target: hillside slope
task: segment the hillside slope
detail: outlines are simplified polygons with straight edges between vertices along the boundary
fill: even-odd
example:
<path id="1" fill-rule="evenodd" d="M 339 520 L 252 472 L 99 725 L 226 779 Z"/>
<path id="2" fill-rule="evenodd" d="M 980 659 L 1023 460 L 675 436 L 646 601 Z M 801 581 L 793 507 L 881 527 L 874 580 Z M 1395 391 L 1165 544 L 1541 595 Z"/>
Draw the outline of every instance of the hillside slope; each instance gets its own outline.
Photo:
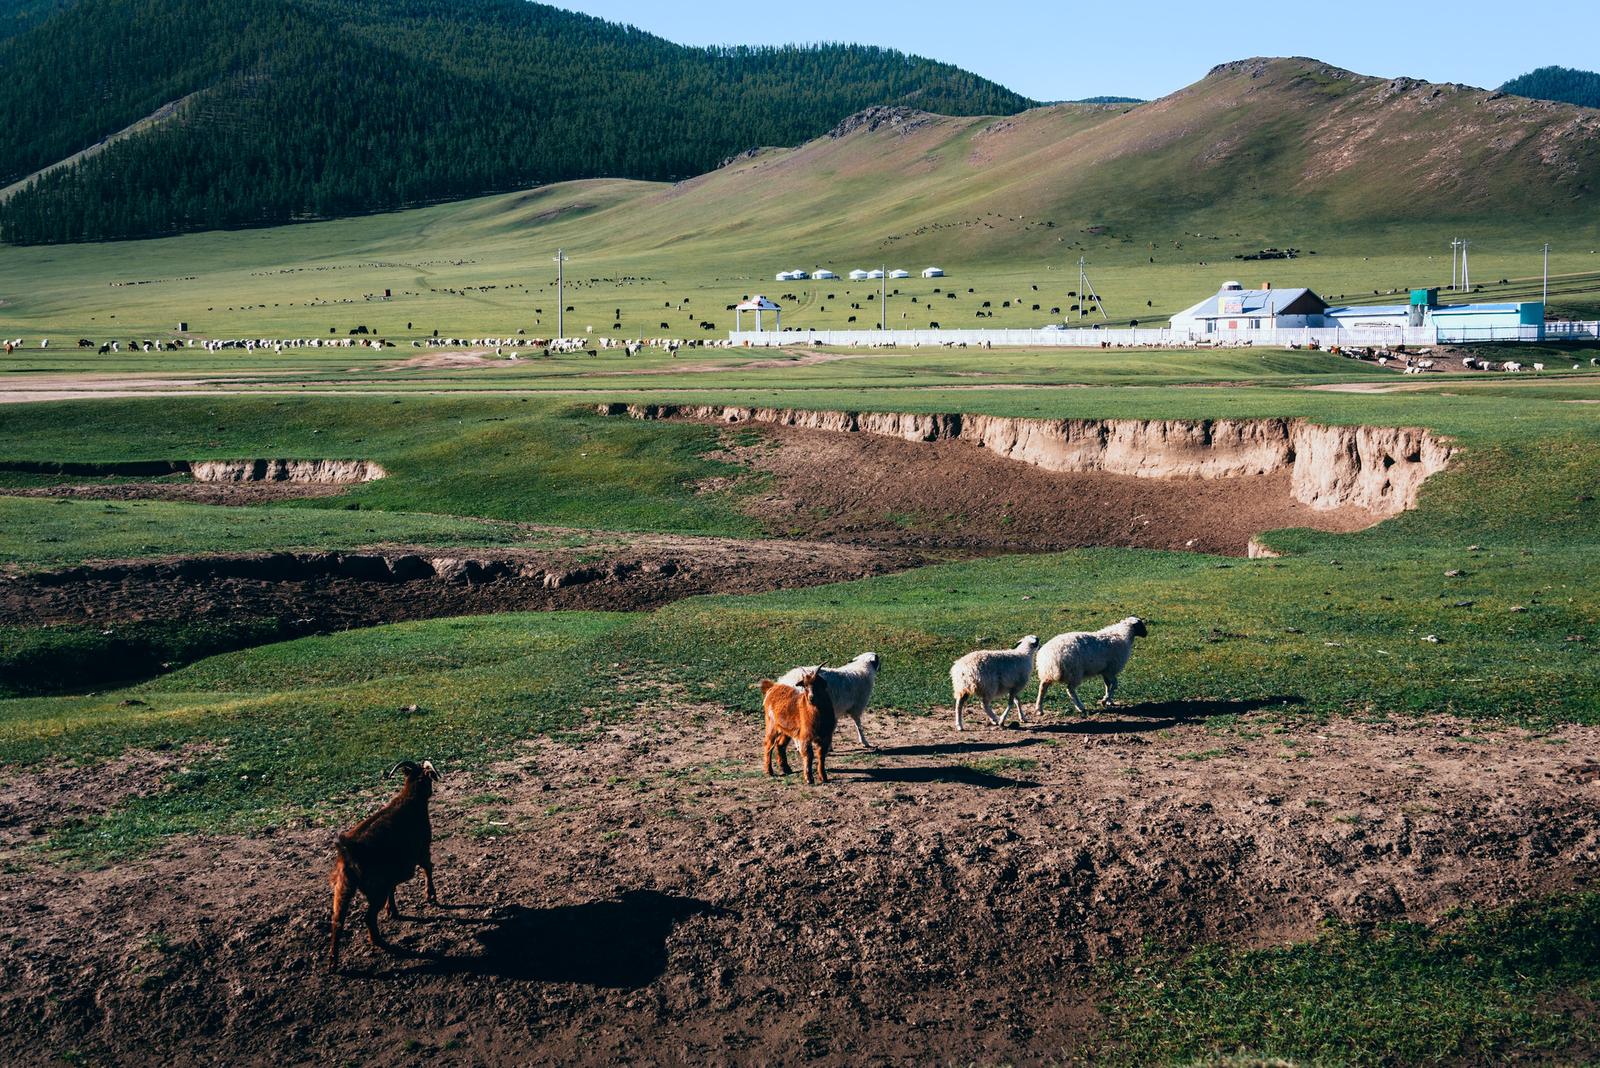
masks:
<path id="1" fill-rule="evenodd" d="M 956 68 L 882 49 L 837 45 L 781 49 L 692 49 L 622 26 L 523 0 L 188 0 L 76 0 L 48 18 L 43 3 L 13 1 L 25 28 L 0 45 L 0 188 L 66 159 L 174 101 L 190 98 L 178 116 L 27 184 L 0 207 L 0 236 L 14 244 L 119 238 L 373 211 L 597 175 L 669 181 L 704 172 L 753 145 L 801 143 L 856 110 L 875 104 L 909 104 L 954 114 L 1009 113 L 1029 106 L 1023 97 Z"/>
<path id="2" fill-rule="evenodd" d="M 1597 222 L 1589 200 L 1600 186 L 1600 113 L 1449 85 L 1366 77 L 1306 59 L 1258 59 L 1223 65 L 1192 87 L 1140 106 L 1055 105 L 1000 119 L 937 116 L 905 109 L 874 109 L 797 149 L 760 153 L 694 180 L 634 197 L 583 220 L 586 242 L 634 252 L 670 248 L 690 234 L 706 249 L 762 251 L 804 267 L 839 257 L 886 256 L 907 261 L 1053 259 L 1090 249 L 1122 259 L 1209 259 L 1208 250 L 1289 247 L 1358 250 L 1385 233 L 1451 226 L 1471 227 L 1472 235 L 1593 232 Z"/>

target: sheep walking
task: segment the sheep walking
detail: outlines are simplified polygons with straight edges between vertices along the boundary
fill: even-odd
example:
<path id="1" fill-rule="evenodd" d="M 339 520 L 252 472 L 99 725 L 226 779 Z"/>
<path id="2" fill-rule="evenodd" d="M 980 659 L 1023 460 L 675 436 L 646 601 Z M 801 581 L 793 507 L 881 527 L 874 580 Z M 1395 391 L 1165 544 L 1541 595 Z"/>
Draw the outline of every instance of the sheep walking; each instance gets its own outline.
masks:
<path id="1" fill-rule="evenodd" d="M 872 693 L 880 661 L 876 653 L 867 651 L 842 667 L 833 668 L 815 665 L 793 669 L 777 680 L 779 684 L 799 688 L 806 677 L 814 675 L 824 683 L 831 698 L 837 716 L 847 715 L 853 720 L 860 744 L 865 748 L 873 748 L 864 735 L 862 718 Z"/>
<path id="2" fill-rule="evenodd" d="M 1039 716 L 1046 692 L 1051 685 L 1058 682 L 1065 684 L 1073 704 L 1082 715 L 1088 713 L 1076 690 L 1086 678 L 1099 677 L 1105 681 L 1106 693 L 1101 703 L 1107 707 L 1114 703 L 1118 680 L 1131 655 L 1134 639 L 1148 634 L 1146 623 L 1138 617 L 1129 617 L 1096 632 L 1069 632 L 1056 636 L 1039 649 L 1036 664 L 1040 681 L 1035 711 Z"/>
<path id="3" fill-rule="evenodd" d="M 1027 635 L 1011 650 L 981 650 L 968 653 L 953 664 L 950 671 L 955 702 L 956 730 L 964 731 L 963 710 L 968 699 L 976 697 L 982 701 L 984 712 L 992 726 L 1001 726 L 1003 719 L 997 720 L 992 711 L 992 701 L 1003 694 L 1007 699 L 1007 714 L 1012 705 L 1017 706 L 1019 721 L 1026 723 L 1018 694 L 1027 686 L 1032 674 L 1034 653 L 1040 642 L 1036 635 Z"/>

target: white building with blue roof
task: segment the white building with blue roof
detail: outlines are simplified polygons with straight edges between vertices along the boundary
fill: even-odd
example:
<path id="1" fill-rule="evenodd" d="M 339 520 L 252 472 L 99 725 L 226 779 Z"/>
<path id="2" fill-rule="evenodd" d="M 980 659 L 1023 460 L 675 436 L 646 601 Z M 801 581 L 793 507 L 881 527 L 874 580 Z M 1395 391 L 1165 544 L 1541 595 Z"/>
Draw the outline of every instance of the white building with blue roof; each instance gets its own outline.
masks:
<path id="1" fill-rule="evenodd" d="M 1324 313 L 1329 305 L 1309 288 L 1276 289 L 1266 286 L 1257 290 L 1246 290 L 1238 281 L 1228 281 L 1217 293 L 1173 317 L 1170 324 L 1174 330 L 1186 330 L 1193 334 L 1314 327 L 1325 327 Z"/>
<path id="2" fill-rule="evenodd" d="M 1337 329 L 1357 336 L 1408 329 L 1430 331 L 1434 339 L 1442 342 L 1505 339 L 1532 340 L 1543 335 L 1546 308 L 1541 302 L 1440 305 L 1437 288 L 1412 289 L 1408 304 L 1332 307 L 1309 288 L 1245 290 L 1237 281 L 1229 281 L 1214 295 L 1171 318 L 1171 328 L 1197 336 L 1212 334 L 1246 335 L 1261 330 Z"/>

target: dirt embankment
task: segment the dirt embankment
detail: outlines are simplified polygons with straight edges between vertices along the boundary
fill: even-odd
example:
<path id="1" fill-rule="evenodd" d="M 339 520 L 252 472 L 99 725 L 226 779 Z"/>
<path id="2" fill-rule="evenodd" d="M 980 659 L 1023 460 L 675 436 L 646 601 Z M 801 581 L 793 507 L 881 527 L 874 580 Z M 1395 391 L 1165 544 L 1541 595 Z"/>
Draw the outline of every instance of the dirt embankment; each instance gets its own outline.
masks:
<path id="1" fill-rule="evenodd" d="M 83 462 L 61 461 L 0 461 L 0 472 L 9 472 L 83 477 L 144 478 L 185 475 L 201 483 L 282 482 L 345 485 L 372 481 L 386 477 L 387 473 L 381 465 L 371 460 L 289 459 L 229 459 L 225 460 L 170 460 Z"/>
<path id="2" fill-rule="evenodd" d="M 914 442 L 967 441 L 1006 458 L 1054 472 L 1097 473 L 1166 480 L 1198 479 L 1213 480 L 1288 473 L 1292 499 L 1315 510 L 1361 509 L 1382 517 L 1413 507 L 1424 480 L 1445 467 L 1454 449 L 1424 428 L 1330 427 L 1289 419 L 1223 420 L 1039 420 L 977 415 L 815 411 L 727 406 L 601 405 L 600 413 L 644 419 L 679 418 L 735 424 L 750 422 L 892 438 Z"/>
<path id="3" fill-rule="evenodd" d="M 385 551 L 276 553 L 91 564 L 49 572 L 0 577 L 0 625 L 24 626 L 279 618 L 304 621 L 307 630 L 326 631 L 445 616 L 528 610 L 640 610 L 705 593 L 750 593 L 851 580 L 918 565 L 924 558 L 910 550 L 883 550 L 805 542 L 638 536 L 601 550 L 390 549 Z"/>
<path id="4" fill-rule="evenodd" d="M 130 758 L 80 774 L 0 769 L 0 850 L 25 872 L 0 899 L 10 981 L 0 986 L 0 1051 L 25 1064 L 70 1049 L 89 1062 L 305 1063 L 326 1061 L 462 1064 L 1061 1063 L 1099 1028 L 1095 965 L 1136 951 L 1147 938 L 1177 946 L 1215 939 L 1258 946 L 1310 935 L 1322 919 L 1434 921 L 1459 905 L 1489 906 L 1594 883 L 1600 844 L 1592 814 L 1600 799 L 1594 728 L 1563 728 L 1555 741 L 1513 729 L 1485 735 L 1460 722 L 1293 724 L 1278 734 L 1243 702 L 1136 705 L 1083 720 L 1057 714 L 1031 730 L 952 733 L 946 708 L 933 719 L 868 715 L 871 754 L 841 739 L 833 783 L 815 788 L 760 777 L 755 697 L 742 712 L 654 703 L 638 720 L 578 746 L 543 740 L 477 778 L 447 775 L 434 805 L 440 909 L 423 909 L 417 883 L 400 888 L 401 921 L 380 921 L 401 952 L 389 958 L 351 935 L 342 977 L 325 977 L 330 831 L 290 825 L 252 839 L 188 837 L 155 855 L 95 871 L 58 869 L 27 848 L 72 814 L 104 810 L 104 796 L 163 790 L 175 759 Z M 1244 714 L 1233 730 L 1208 730 L 1207 718 Z"/>

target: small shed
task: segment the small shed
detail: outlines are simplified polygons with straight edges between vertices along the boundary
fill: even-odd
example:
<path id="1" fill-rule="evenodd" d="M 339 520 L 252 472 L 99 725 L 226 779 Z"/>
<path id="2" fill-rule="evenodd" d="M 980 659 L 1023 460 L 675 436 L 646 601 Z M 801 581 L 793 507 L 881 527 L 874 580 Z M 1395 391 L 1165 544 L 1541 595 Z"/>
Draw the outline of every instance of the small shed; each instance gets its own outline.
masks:
<path id="1" fill-rule="evenodd" d="M 762 295 L 757 295 L 735 306 L 736 320 L 736 331 L 742 331 L 742 313 L 754 311 L 756 319 L 755 331 L 759 332 L 763 331 L 762 314 L 769 311 L 774 313 L 774 330 L 781 330 L 781 309 L 779 305 Z"/>
<path id="2" fill-rule="evenodd" d="M 940 267 L 929 267 L 922 271 L 922 277 L 926 279 L 944 277 L 945 273 Z"/>

